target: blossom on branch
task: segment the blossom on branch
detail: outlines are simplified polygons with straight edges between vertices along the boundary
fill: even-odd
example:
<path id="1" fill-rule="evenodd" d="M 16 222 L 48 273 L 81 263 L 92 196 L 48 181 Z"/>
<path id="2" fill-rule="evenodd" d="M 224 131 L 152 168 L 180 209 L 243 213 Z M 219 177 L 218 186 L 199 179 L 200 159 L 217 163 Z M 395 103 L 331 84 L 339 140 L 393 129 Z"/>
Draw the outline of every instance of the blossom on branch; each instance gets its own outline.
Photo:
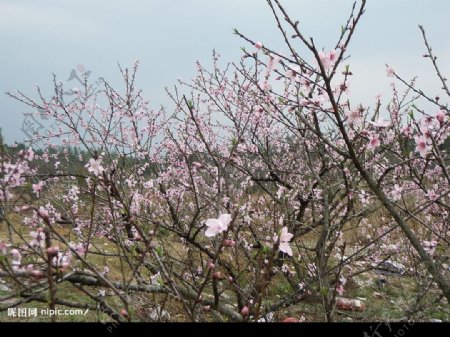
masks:
<path id="1" fill-rule="evenodd" d="M 205 232 L 205 236 L 210 237 L 212 237 L 228 229 L 228 225 L 229 225 L 232 219 L 230 214 L 221 214 L 217 219 L 213 218 L 206 220 L 206 226 L 208 227 L 206 231 Z"/>
<path id="2" fill-rule="evenodd" d="M 288 228 L 286 227 L 287 226 L 283 227 L 281 232 L 280 239 L 279 250 L 284 253 L 288 254 L 289 256 L 293 256 L 293 253 L 291 248 L 289 244 L 289 241 L 293 238 L 293 234 L 292 234 L 288 232 Z M 278 237 L 276 234 L 274 237 L 274 242 L 278 241 Z"/>
<path id="3" fill-rule="evenodd" d="M 394 69 L 388 66 L 386 69 L 386 73 L 388 77 L 394 77 L 395 72 Z"/>
<path id="4" fill-rule="evenodd" d="M 369 136 L 369 142 L 367 146 L 367 148 L 371 150 L 375 150 L 376 148 L 380 146 L 381 142 L 380 143 L 379 135 L 374 133 L 373 134 Z"/>
<path id="5" fill-rule="evenodd" d="M 256 49 L 260 50 L 263 46 L 262 42 L 256 42 L 255 45 L 254 45 Z"/>
<path id="6" fill-rule="evenodd" d="M 102 173 L 104 172 L 104 167 L 102 166 L 102 162 L 101 158 L 95 159 L 91 158 L 89 161 L 89 163 L 84 166 L 87 167 L 88 171 L 92 173 L 96 176 L 98 176 Z"/>
<path id="7" fill-rule="evenodd" d="M 417 136 L 415 137 L 416 147 L 415 151 L 419 152 L 421 157 L 425 157 L 428 152 L 429 152 L 430 148 L 430 147 L 427 143 L 425 136 Z"/>
<path id="8" fill-rule="evenodd" d="M 334 66 L 335 63 L 337 59 L 337 54 L 336 50 L 331 50 L 333 51 L 327 52 L 329 53 L 319 52 L 319 55 L 320 61 L 325 71 L 327 71 Z"/>

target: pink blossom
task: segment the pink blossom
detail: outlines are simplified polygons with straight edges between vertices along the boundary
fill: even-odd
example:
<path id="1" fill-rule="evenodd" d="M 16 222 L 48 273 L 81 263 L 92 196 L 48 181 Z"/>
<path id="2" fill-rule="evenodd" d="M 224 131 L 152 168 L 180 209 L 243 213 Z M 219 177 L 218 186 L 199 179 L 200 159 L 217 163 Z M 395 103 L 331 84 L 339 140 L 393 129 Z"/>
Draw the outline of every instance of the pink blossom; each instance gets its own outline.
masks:
<path id="1" fill-rule="evenodd" d="M 38 215 L 45 221 L 49 221 L 49 213 L 47 209 L 45 209 L 42 205 L 38 210 Z"/>
<path id="2" fill-rule="evenodd" d="M 87 248 L 86 246 L 85 246 L 81 243 L 76 244 L 71 242 L 70 247 L 74 250 L 79 254 L 81 255 L 84 254 Z"/>
<path id="3" fill-rule="evenodd" d="M 336 50 L 332 50 L 328 53 L 328 57 L 330 61 L 334 64 L 337 60 L 337 52 Z"/>
<path id="4" fill-rule="evenodd" d="M 32 148 L 29 148 L 26 152 L 24 156 L 24 159 L 28 161 L 32 161 L 34 157 L 34 150 L 33 152 Z"/>
<path id="5" fill-rule="evenodd" d="M 377 127 L 383 128 L 388 127 L 391 123 L 390 121 L 386 120 L 379 119 L 375 122 L 371 122 L 369 123 Z"/>
<path id="6" fill-rule="evenodd" d="M 102 160 L 101 158 L 95 159 L 91 158 L 89 161 L 89 163 L 84 167 L 87 167 L 89 172 L 93 173 L 96 177 L 97 176 L 104 172 L 104 169 L 102 165 L 101 164 Z"/>
<path id="7" fill-rule="evenodd" d="M 249 312 L 249 310 L 248 306 L 244 306 L 241 311 L 241 315 L 245 317 L 248 316 Z"/>
<path id="8" fill-rule="evenodd" d="M 35 247 L 39 247 L 44 248 L 45 244 L 45 233 L 41 230 L 42 231 L 38 230 L 36 231 L 32 231 L 31 230 L 30 235 L 33 239 L 30 243 L 31 246 Z"/>
<path id="9" fill-rule="evenodd" d="M 279 250 L 289 255 L 290 256 L 294 255 L 293 254 L 292 250 L 289 244 L 289 241 L 293 238 L 293 234 L 289 233 L 288 234 L 288 229 L 285 225 L 285 227 L 283 227 L 281 232 L 280 239 Z M 275 242 L 278 241 L 278 237 L 279 236 L 275 235 L 274 240 Z"/>
<path id="10" fill-rule="evenodd" d="M 380 146 L 381 143 L 380 142 L 378 134 L 377 134 L 374 133 L 369 136 L 369 142 L 367 146 L 367 148 L 373 150 Z"/>
<path id="11" fill-rule="evenodd" d="M 419 129 L 425 141 L 427 141 L 431 138 L 432 132 L 431 134 L 430 126 L 425 124 L 421 126 L 420 127 Z"/>
<path id="12" fill-rule="evenodd" d="M 288 318 L 284 318 L 281 322 L 282 323 L 297 323 L 300 321 L 296 318 L 292 317 L 286 317 Z"/>
<path id="13" fill-rule="evenodd" d="M 337 52 L 334 50 L 331 51 L 327 53 L 321 52 L 319 52 L 319 58 L 322 65 L 325 71 L 329 70 L 335 63 L 337 59 Z"/>
<path id="14" fill-rule="evenodd" d="M 443 125 L 445 123 L 446 117 L 445 113 L 441 110 L 440 109 L 436 115 L 436 118 L 440 125 Z"/>
<path id="15" fill-rule="evenodd" d="M 34 193 L 35 193 L 38 198 L 40 194 L 40 192 L 41 192 L 44 185 L 44 181 L 40 181 L 40 182 L 36 184 L 32 184 L 32 188 Z"/>
<path id="16" fill-rule="evenodd" d="M 291 66 L 286 72 L 286 77 L 288 77 L 290 79 L 295 79 L 300 70 L 298 66 Z"/>
<path id="17" fill-rule="evenodd" d="M 435 251 L 435 249 L 437 245 L 437 241 L 433 239 L 429 241 L 425 240 L 422 242 L 425 250 L 431 255 L 433 255 Z"/>
<path id="18" fill-rule="evenodd" d="M 231 247 L 235 246 L 236 242 L 234 240 L 230 240 L 228 239 L 224 241 L 224 246 L 227 247 Z"/>
<path id="19" fill-rule="evenodd" d="M 412 133 L 412 129 L 410 125 L 406 125 L 408 126 L 404 126 L 402 129 L 402 133 L 406 136 L 410 136 Z"/>
<path id="20" fill-rule="evenodd" d="M 325 70 L 328 70 L 330 68 L 331 64 L 329 59 L 325 53 L 324 52 L 320 52 L 319 55 L 320 61 Z"/>
<path id="21" fill-rule="evenodd" d="M 220 218 L 214 219 L 214 218 L 206 220 L 206 225 L 208 228 L 205 232 L 205 236 L 210 237 L 212 237 L 228 229 L 228 226 L 232 219 L 230 214 L 223 214 L 218 217 Z"/>
<path id="22" fill-rule="evenodd" d="M 354 310 L 361 311 L 365 310 L 365 305 L 361 300 L 357 299 L 353 299 L 341 297 L 338 297 L 336 301 L 336 305 L 338 309 L 345 310 Z"/>
<path id="23" fill-rule="evenodd" d="M 349 95 L 350 93 L 350 83 L 347 81 L 342 83 L 336 88 L 337 93 L 345 94 Z"/>
<path id="24" fill-rule="evenodd" d="M 254 46 L 255 46 L 256 49 L 260 50 L 263 46 L 262 42 L 258 42 L 260 41 L 256 42 Z"/>
<path id="25" fill-rule="evenodd" d="M 353 124 L 359 124 L 361 120 L 361 113 L 359 108 L 352 110 L 345 113 L 348 123 Z"/>
<path id="26" fill-rule="evenodd" d="M 70 266 L 72 259 L 72 255 L 70 251 L 65 253 L 60 261 L 60 264 L 63 269 L 68 268 Z"/>
<path id="27" fill-rule="evenodd" d="M 416 148 L 415 150 L 420 153 L 421 157 L 425 157 L 430 148 L 427 144 L 426 140 L 424 136 L 416 136 L 415 139 L 416 144 Z"/>
<path id="28" fill-rule="evenodd" d="M 432 190 L 431 190 L 427 192 L 427 197 L 431 200 L 437 200 L 438 198 L 438 196 L 436 192 Z"/>
<path id="29" fill-rule="evenodd" d="M 21 263 L 21 259 L 22 257 L 20 253 L 17 249 L 12 249 L 10 252 L 12 256 L 12 265 L 14 270 L 16 270 L 20 267 Z"/>
<path id="30" fill-rule="evenodd" d="M 56 255 L 52 260 L 52 262 L 53 266 L 63 268 L 61 269 L 65 269 L 69 267 L 71 262 L 72 256 L 73 255 L 69 252 L 64 254 L 60 252 L 58 247 L 55 248 L 58 248 L 58 252 L 54 255 Z M 52 248 L 51 246 L 49 249 Z"/>
<path id="31" fill-rule="evenodd" d="M 47 249 L 47 253 L 49 256 L 53 256 L 58 254 L 59 252 L 59 247 L 57 246 L 53 246 L 48 248 Z"/>
<path id="32" fill-rule="evenodd" d="M 386 69 L 386 73 L 388 77 L 394 77 L 395 72 L 394 69 L 388 66 Z"/>
<path id="33" fill-rule="evenodd" d="M 393 200 L 396 201 L 400 199 L 402 195 L 403 190 L 402 186 L 401 188 L 398 184 L 395 184 L 392 192 Z"/>
<path id="34" fill-rule="evenodd" d="M 280 62 L 280 57 L 277 55 L 275 55 L 271 54 L 270 57 L 268 65 L 268 71 L 271 72 L 275 69 L 276 65 Z"/>
<path id="35" fill-rule="evenodd" d="M 39 279 L 40 277 L 41 279 L 44 275 L 43 271 L 39 270 L 35 270 L 35 269 L 30 272 L 31 276 L 32 276 Z"/>

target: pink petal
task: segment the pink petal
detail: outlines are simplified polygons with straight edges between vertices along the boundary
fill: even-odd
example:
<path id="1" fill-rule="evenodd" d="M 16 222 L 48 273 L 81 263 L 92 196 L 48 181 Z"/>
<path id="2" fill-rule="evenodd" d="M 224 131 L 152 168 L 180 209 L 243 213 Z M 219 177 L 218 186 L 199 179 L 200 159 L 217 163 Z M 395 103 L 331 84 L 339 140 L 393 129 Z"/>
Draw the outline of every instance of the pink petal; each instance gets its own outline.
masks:
<path id="1" fill-rule="evenodd" d="M 231 214 L 223 214 L 221 215 L 220 215 L 218 219 L 225 227 L 225 229 L 227 228 L 232 219 L 231 216 Z"/>
<path id="2" fill-rule="evenodd" d="M 293 254 L 292 250 L 290 246 L 287 242 L 281 242 L 279 248 L 279 250 L 289 255 L 289 256 L 293 256 Z"/>
<path id="3" fill-rule="evenodd" d="M 218 219 L 210 219 L 206 220 L 206 226 L 211 227 L 215 227 L 217 228 L 221 226 L 221 221 L 220 223 Z"/>
<path id="4" fill-rule="evenodd" d="M 205 232 L 205 236 L 208 237 L 212 237 L 219 233 L 218 232 L 217 228 L 212 227 L 208 227 L 208 228 Z"/>

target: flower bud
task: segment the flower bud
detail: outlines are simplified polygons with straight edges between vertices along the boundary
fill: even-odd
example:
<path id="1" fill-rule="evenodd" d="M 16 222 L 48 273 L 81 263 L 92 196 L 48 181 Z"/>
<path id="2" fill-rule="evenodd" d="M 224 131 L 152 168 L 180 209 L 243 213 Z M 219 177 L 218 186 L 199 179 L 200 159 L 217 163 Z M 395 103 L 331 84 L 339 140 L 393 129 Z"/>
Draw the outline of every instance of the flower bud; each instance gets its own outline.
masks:
<path id="1" fill-rule="evenodd" d="M 288 317 L 284 319 L 280 322 L 285 323 L 298 323 L 299 321 L 299 320 L 293 317 Z"/>
<path id="2" fill-rule="evenodd" d="M 213 262 L 209 262 L 208 267 L 210 269 L 215 269 L 215 264 Z"/>
<path id="3" fill-rule="evenodd" d="M 45 221 L 43 222 L 49 222 L 49 216 L 48 209 L 47 211 L 44 207 L 40 207 L 38 211 L 38 215 Z"/>
<path id="4" fill-rule="evenodd" d="M 438 121 L 441 126 L 445 121 L 445 115 L 443 111 L 441 110 L 440 109 L 436 115 L 436 118 Z"/>
<path id="5" fill-rule="evenodd" d="M 236 242 L 233 240 L 226 239 L 228 240 L 224 240 L 224 246 L 227 247 L 231 247 L 235 246 Z"/>
<path id="6" fill-rule="evenodd" d="M 57 246 L 53 246 L 48 248 L 47 249 L 47 254 L 50 256 L 54 256 L 58 254 L 59 252 L 59 247 Z"/>
<path id="7" fill-rule="evenodd" d="M 219 271 L 213 273 L 213 278 L 216 279 L 216 280 L 221 278 L 222 276 L 221 277 L 221 272 Z"/>
<path id="8" fill-rule="evenodd" d="M 248 316 L 249 312 L 249 308 L 246 306 L 244 306 L 241 311 L 241 315 L 244 317 Z"/>
<path id="9" fill-rule="evenodd" d="M 44 273 L 40 270 L 32 270 L 30 273 L 34 278 L 39 279 L 43 277 L 44 277 Z"/>

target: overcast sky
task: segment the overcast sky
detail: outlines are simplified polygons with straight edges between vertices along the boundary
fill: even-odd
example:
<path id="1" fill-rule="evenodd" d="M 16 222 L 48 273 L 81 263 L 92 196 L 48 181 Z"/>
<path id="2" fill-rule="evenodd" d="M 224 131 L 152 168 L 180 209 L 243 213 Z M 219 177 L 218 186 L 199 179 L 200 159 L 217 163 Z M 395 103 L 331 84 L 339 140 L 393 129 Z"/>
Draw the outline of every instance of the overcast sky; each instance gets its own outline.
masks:
<path id="1" fill-rule="evenodd" d="M 264 0 L 75 0 L 0 0 L 0 125 L 7 142 L 21 140 L 25 137 L 21 129 L 24 112 L 30 112 L 29 108 L 7 97 L 4 92 L 18 89 L 33 96 L 35 84 L 39 84 L 45 93 L 51 94 L 53 72 L 70 87 L 77 85 L 73 82 L 66 82 L 71 71 L 79 64 L 92 71 L 91 78 L 103 77 L 115 84 L 119 83 L 120 76 L 117 65 L 130 66 L 136 59 L 142 62 L 137 82 L 154 108 L 170 103 L 164 93 L 164 87 L 174 85 L 177 78 L 190 79 L 195 73 L 194 61 L 198 60 L 206 65 L 211 65 L 211 50 L 216 49 L 222 56 L 223 62 L 238 60 L 241 54 L 240 47 L 247 45 L 231 32 L 234 26 L 250 37 L 278 50 L 282 49 L 282 41 L 268 6 Z M 381 93 L 387 102 L 390 81 L 385 74 L 385 63 L 389 64 L 400 74 L 408 78 L 418 74 L 419 80 L 433 95 L 438 93 L 439 85 L 434 79 L 431 66 L 421 56 L 425 51 L 417 24 L 424 25 L 444 73 L 450 75 L 450 40 L 448 36 L 448 16 L 450 12 L 450 0 L 368 0 L 367 10 L 350 46 L 351 68 L 355 74 L 351 86 L 352 100 L 372 104 L 375 95 Z M 283 0 L 284 4 L 293 17 L 300 21 L 300 28 L 309 36 L 314 36 L 316 45 L 328 49 L 332 47 L 352 5 L 351 0 Z"/>

